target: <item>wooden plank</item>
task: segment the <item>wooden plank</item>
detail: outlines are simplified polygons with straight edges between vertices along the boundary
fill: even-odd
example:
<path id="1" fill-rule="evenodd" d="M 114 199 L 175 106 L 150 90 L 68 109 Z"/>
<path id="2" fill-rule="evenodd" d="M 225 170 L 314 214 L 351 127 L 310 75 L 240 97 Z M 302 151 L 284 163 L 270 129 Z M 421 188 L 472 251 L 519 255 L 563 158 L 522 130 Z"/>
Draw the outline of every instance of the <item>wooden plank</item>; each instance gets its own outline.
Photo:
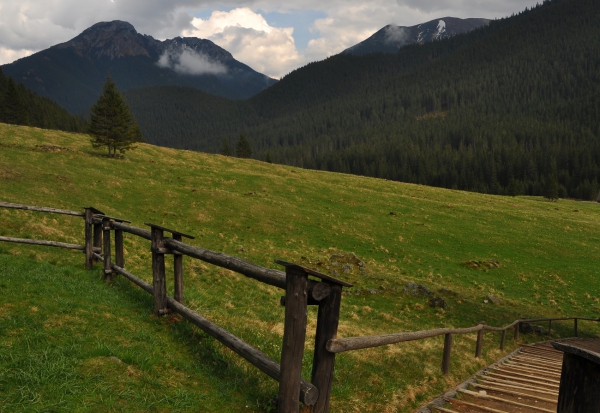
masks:
<path id="1" fill-rule="evenodd" d="M 556 367 L 560 367 L 562 366 L 562 362 L 558 362 L 553 359 L 542 358 L 537 356 L 516 356 L 512 358 L 512 359 L 516 361 L 529 361 L 542 364 L 546 366 Z"/>
<path id="2" fill-rule="evenodd" d="M 495 367 L 494 370 L 509 375 L 509 374 L 515 377 L 521 377 L 529 379 L 537 379 L 545 381 L 554 384 L 559 385 L 560 381 L 556 379 L 556 375 L 555 378 L 541 377 L 541 376 L 522 373 L 517 372 L 513 371 L 509 371 Z"/>
<path id="3" fill-rule="evenodd" d="M 442 362 L 442 371 L 444 375 L 448 375 L 450 370 L 451 353 L 453 341 L 453 335 L 450 333 L 445 334 L 443 355 Z"/>
<path id="4" fill-rule="evenodd" d="M 328 351 L 336 353 L 353 350 L 376 347 L 402 342 L 418 340 L 425 338 L 434 337 L 448 333 L 457 334 L 464 334 L 477 332 L 483 328 L 483 324 L 474 327 L 457 329 L 449 328 L 445 328 L 412 332 L 405 332 L 392 334 L 372 336 L 341 338 L 330 340 L 327 345 Z"/>
<path id="5" fill-rule="evenodd" d="M 556 372 L 560 375 L 561 368 L 561 364 L 555 364 L 545 363 L 536 359 L 523 358 L 519 358 L 513 360 L 513 359 L 506 361 L 505 365 L 506 364 L 522 365 L 531 367 L 536 368 L 540 368 L 547 371 Z"/>
<path id="6" fill-rule="evenodd" d="M 267 356 L 259 350 L 253 347 L 226 330 L 215 324 L 176 301 L 172 297 L 167 297 L 167 303 L 169 308 L 173 311 L 179 314 L 211 336 L 232 350 L 269 376 L 279 382 L 281 376 L 280 365 L 275 361 Z M 301 402 L 310 406 L 314 404 L 318 397 L 318 389 L 310 383 L 301 378 L 300 392 L 299 397 Z M 152 286 L 124 269 L 113 264 L 112 269 L 116 272 L 122 275 L 151 295 L 154 295 L 154 290 Z"/>
<path id="7" fill-rule="evenodd" d="M 492 408 L 468 402 L 463 400 L 453 399 L 446 399 L 448 402 L 475 408 L 481 410 L 488 412 L 495 413 L 511 413 L 506 411 Z"/>
<path id="8" fill-rule="evenodd" d="M 534 384 L 530 384 L 501 379 L 500 378 L 485 376 L 479 376 L 478 380 L 488 383 L 488 382 L 497 383 L 501 385 L 506 386 L 518 388 L 525 390 L 537 391 L 538 392 L 558 396 L 558 391 L 555 391 L 547 387 L 541 387 Z"/>
<path id="9" fill-rule="evenodd" d="M 311 382 L 315 387 L 319 389 L 319 397 L 315 406 L 313 412 L 325 413 L 329 412 L 329 408 L 332 384 L 334 376 L 335 354 L 327 351 L 326 345 L 329 340 L 336 338 L 338 329 L 341 300 L 342 286 L 338 284 L 329 284 L 325 281 L 318 284 L 324 284 L 330 286 L 328 296 L 319 303 L 313 361 Z"/>
<path id="10" fill-rule="evenodd" d="M 551 378 L 555 378 L 560 377 L 560 372 L 554 371 L 549 371 L 539 368 L 533 368 L 527 367 L 521 364 L 516 364 L 510 365 L 505 364 L 495 368 L 500 371 L 504 371 L 508 372 L 519 371 L 535 374 L 537 376 Z"/>
<path id="11" fill-rule="evenodd" d="M 429 406 L 429 407 L 444 413 L 458 413 L 457 411 L 448 409 L 438 406 Z"/>
<path id="12" fill-rule="evenodd" d="M 278 413 L 297 413 L 299 409 L 299 394 L 302 365 L 306 334 L 307 312 L 307 291 L 308 277 L 306 273 L 295 268 L 286 268 L 286 299 L 284 329 L 281 358 L 281 375 L 278 399 Z"/>
<path id="13" fill-rule="evenodd" d="M 556 403 L 558 398 L 551 399 L 530 394 L 519 392 L 511 389 L 501 388 L 501 387 L 485 385 L 477 383 L 471 383 L 472 386 L 478 388 L 491 391 L 499 392 L 515 396 L 525 397 L 550 403 Z"/>
<path id="14" fill-rule="evenodd" d="M 522 382 L 536 384 L 545 386 L 549 387 L 553 389 L 558 389 L 558 385 L 553 383 L 549 383 L 535 380 L 528 378 L 522 377 L 508 376 L 508 375 L 489 372 L 485 373 L 489 376 L 498 377 L 505 379 L 521 381 Z"/>
<path id="15" fill-rule="evenodd" d="M 328 281 L 332 284 L 338 284 L 342 286 L 348 287 L 352 287 L 353 285 L 344 281 L 316 271 L 306 267 L 296 264 L 280 260 L 275 260 L 275 264 L 276 263 L 288 268 L 296 267 L 295 271 L 302 271 L 309 275 Z"/>
<path id="16" fill-rule="evenodd" d="M 183 276 L 183 255 L 179 254 L 174 254 L 174 299 L 178 302 L 182 304 L 184 303 Z M 178 234 L 173 234 L 173 239 L 177 241 L 182 241 L 182 235 Z"/>
<path id="17" fill-rule="evenodd" d="M 18 209 L 31 211 L 38 212 L 42 212 L 59 214 L 68 215 L 74 216 L 85 217 L 85 213 L 74 211 L 44 207 L 34 206 L 19 204 L 14 203 L 0 202 L 0 207 L 12 209 Z"/>
<path id="18" fill-rule="evenodd" d="M 26 244 L 35 245 L 56 247 L 70 249 L 85 251 L 85 246 L 83 245 L 72 244 L 59 242 L 42 240 L 25 239 L 0 236 L 0 241 L 3 242 L 19 243 Z"/>
<path id="19" fill-rule="evenodd" d="M 459 392 L 466 394 L 473 397 L 485 400 L 490 400 L 499 402 L 515 406 L 521 407 L 525 407 L 531 409 L 548 413 L 556 413 L 556 411 L 528 404 L 518 402 L 503 398 L 500 397 L 483 394 L 465 389 L 458 389 Z"/>
<path id="20" fill-rule="evenodd" d="M 151 245 L 152 257 L 153 282 L 154 296 L 154 313 L 156 316 L 165 314 L 167 309 L 165 267 L 165 263 L 164 254 L 157 252 L 157 249 L 164 247 L 164 243 L 163 230 L 158 228 L 153 227 L 151 231 L 152 237 Z"/>

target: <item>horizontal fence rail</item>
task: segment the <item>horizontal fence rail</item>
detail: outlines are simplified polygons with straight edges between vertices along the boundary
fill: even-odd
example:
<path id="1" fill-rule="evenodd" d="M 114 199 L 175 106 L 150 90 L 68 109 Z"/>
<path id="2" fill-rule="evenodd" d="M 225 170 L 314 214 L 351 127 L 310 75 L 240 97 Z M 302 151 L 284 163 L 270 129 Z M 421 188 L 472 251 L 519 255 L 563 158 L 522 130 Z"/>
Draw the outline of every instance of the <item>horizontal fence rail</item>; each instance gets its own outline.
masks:
<path id="1" fill-rule="evenodd" d="M 574 320 L 574 335 L 578 336 L 578 320 L 600 322 L 599 318 L 571 317 L 526 319 L 517 320 L 503 327 L 488 326 L 484 323 L 464 328 L 446 328 L 358 337 L 337 338 L 342 288 L 351 284 L 292 263 L 275 261 L 286 268 L 285 272 L 260 266 L 242 259 L 184 243 L 181 237 L 190 238 L 194 237 L 150 223 L 151 230 L 131 226 L 129 221 L 108 216 L 93 207 L 85 207 L 85 213 L 52 208 L 0 202 L 0 207 L 83 217 L 85 224 L 85 246 L 53 241 L 0 237 L 0 241 L 63 248 L 84 251 L 86 256 L 86 268 L 92 268 L 93 263 L 102 262 L 105 281 L 111 281 L 114 274 L 121 275 L 154 297 L 154 313 L 158 316 L 172 312 L 177 313 L 232 350 L 263 372 L 279 382 L 278 412 L 283 413 L 299 413 L 299 401 L 313 408 L 313 412 L 328 413 L 333 376 L 335 355 L 339 353 L 437 337 L 445 335 L 442 362 L 442 372 L 448 375 L 454 335 L 477 333 L 475 357 L 481 357 L 484 332 L 502 332 L 500 349 L 503 350 L 507 331 L 514 328 L 514 340 L 518 339 L 522 323 L 548 322 L 548 335 L 552 327 L 552 322 Z M 183 256 L 194 258 L 235 272 L 263 283 L 285 290 L 287 294 L 281 298 L 281 305 L 285 307 L 285 317 L 281 364 L 259 350 L 185 306 L 183 302 Z M 151 241 L 153 285 L 148 284 L 125 269 L 123 232 Z M 319 305 L 311 382 L 301 377 L 302 363 L 307 322 L 307 305 Z M 165 255 L 174 255 L 174 298 L 166 295 Z M 114 242 L 114 263 L 111 251 Z M 165 237 L 164 232 L 171 233 L 172 237 Z M 307 276 L 318 278 L 317 282 Z"/>

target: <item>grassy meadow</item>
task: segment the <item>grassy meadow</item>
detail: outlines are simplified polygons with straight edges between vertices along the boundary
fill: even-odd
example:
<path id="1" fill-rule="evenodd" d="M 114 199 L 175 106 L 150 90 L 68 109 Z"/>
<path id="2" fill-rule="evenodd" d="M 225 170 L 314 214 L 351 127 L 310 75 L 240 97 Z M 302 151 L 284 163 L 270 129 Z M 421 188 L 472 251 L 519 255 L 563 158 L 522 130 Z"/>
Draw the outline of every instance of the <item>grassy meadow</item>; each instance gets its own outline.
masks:
<path id="1" fill-rule="evenodd" d="M 233 255 L 264 266 L 281 269 L 273 260 L 295 262 L 344 279 L 356 285 L 343 296 L 339 336 L 346 337 L 445 327 L 464 327 L 483 321 L 498 327 L 524 317 L 567 316 L 596 317 L 600 309 L 600 288 L 596 282 L 600 248 L 600 204 L 570 200 L 548 201 L 540 198 L 492 196 L 284 166 L 141 144 L 123 158 L 113 159 L 92 148 L 87 136 L 0 124 L 0 201 L 78 210 L 89 205 L 141 227 L 148 221 L 197 236 L 190 244 Z M 21 411 L 223 411 L 272 412 L 278 384 L 208 336 L 177 317 L 153 318 L 151 297 L 119 277 L 111 285 L 101 281 L 101 270 L 83 271 L 84 255 L 78 252 L 0 242 L 0 412 Z M 510 339 L 504 352 L 497 350 L 501 334 L 487 333 L 482 360 L 474 359 L 476 335 L 455 337 L 450 376 L 440 374 L 443 338 L 344 353 L 337 356 L 331 407 L 333 412 L 409 412 L 517 347 Z M 184 259 L 186 305 L 278 360 L 280 356 L 284 311 L 279 302 L 282 291 L 188 257 Z M 83 219 L 0 208 L 0 235 L 83 244 Z M 150 242 L 125 234 L 126 269 L 151 283 Z M 436 292 L 449 303 L 446 310 L 429 308 L 427 298 L 401 293 L 407 282 L 422 284 Z M 310 307 L 303 376 L 309 379 L 317 308 Z M 552 337 L 571 335 L 572 322 L 553 324 Z M 594 336 L 600 331 L 594 324 L 580 321 L 580 335 Z M 342 268 L 342 264 L 353 262 L 354 253 L 365 265 Z M 500 299 L 499 306 L 484 301 L 488 293 Z M 548 337 L 520 335 L 523 341 L 544 340 Z M 497 263 L 473 268 L 470 262 Z"/>

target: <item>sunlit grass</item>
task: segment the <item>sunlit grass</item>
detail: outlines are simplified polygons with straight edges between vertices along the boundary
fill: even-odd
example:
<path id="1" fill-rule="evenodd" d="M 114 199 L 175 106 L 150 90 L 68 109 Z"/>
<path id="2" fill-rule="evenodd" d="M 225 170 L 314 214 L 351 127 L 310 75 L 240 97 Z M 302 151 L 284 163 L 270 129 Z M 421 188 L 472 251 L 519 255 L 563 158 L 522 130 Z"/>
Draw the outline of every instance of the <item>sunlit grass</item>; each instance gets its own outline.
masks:
<path id="1" fill-rule="evenodd" d="M 192 244 L 240 257 L 276 269 L 275 258 L 304 264 L 351 282 L 363 293 L 343 296 L 339 336 L 376 334 L 451 326 L 467 326 L 481 321 L 500 326 L 522 317 L 579 315 L 593 317 L 600 311 L 600 289 L 595 281 L 600 245 L 599 209 L 597 203 L 569 201 L 549 202 L 539 198 L 490 196 L 325 172 L 312 171 L 220 156 L 141 145 L 122 159 L 111 159 L 92 149 L 86 136 L 0 124 L 0 201 L 78 210 L 89 204 L 111 215 L 131 220 L 138 227 L 151 222 L 197 236 Z M 456 337 L 450 376 L 440 375 L 442 338 L 338 355 L 332 403 L 333 411 L 409 411 L 502 355 L 497 349 L 501 334 L 486 334 L 483 362 L 473 359 L 476 335 Z M 150 318 L 151 300 L 120 279 L 111 287 L 95 281 L 96 274 L 82 275 L 94 286 L 138 309 L 118 312 L 122 323 L 149 323 L 152 332 L 144 336 L 150 345 L 134 354 L 162 352 L 150 338 L 162 330 L 188 363 L 218 363 L 204 375 L 209 390 L 191 401 L 196 405 L 181 410 L 197 411 L 197 405 L 224 406 L 233 398 L 243 400 L 234 407 L 264 412 L 277 391 L 277 384 L 210 338 L 190 327 L 179 327 L 173 336 L 171 323 Z M 281 291 L 211 265 L 184 258 L 186 304 L 278 360 L 283 329 L 283 308 L 278 305 Z M 79 218 L 0 209 L 0 235 L 83 243 L 83 222 Z M 53 263 L 60 272 L 83 268 L 83 253 L 3 243 L 0 250 L 4 255 Z M 125 236 L 126 268 L 143 279 L 151 281 L 149 242 L 129 235 Z M 405 282 L 418 282 L 435 291 L 445 287 L 458 295 L 442 294 L 450 306 L 445 311 L 428 307 L 426 299 L 401 293 Z M 310 308 L 304 372 L 309 379 L 316 312 Z M 102 354 L 128 350 L 136 342 L 122 325 L 112 323 L 106 327 L 123 333 L 124 340 Z M 344 272 L 334 253 L 355 254 L 365 265 Z M 103 359 L 83 365 L 77 374 L 104 368 L 125 369 L 134 362 L 114 365 Z M 499 268 L 470 269 L 463 262 L 497 260 Z M 73 306 L 99 305 L 96 296 L 82 294 Z M 570 335 L 572 323 L 553 323 L 553 334 Z M 81 326 L 76 320 L 64 319 L 72 337 Z M 595 334 L 595 325 L 581 322 L 581 334 Z M 39 406 L 45 406 L 44 384 L 31 385 L 42 397 Z M 499 307 L 483 301 L 488 293 L 501 299 Z M 39 293 L 35 305 L 39 308 L 51 299 Z M 232 388 L 222 384 L 232 374 L 237 382 Z M 516 346 L 507 338 L 506 353 Z M 2 350 L 18 359 L 26 355 Z M 35 316 L 27 312 L 19 313 L 25 320 Z M 58 150 L 43 149 L 44 144 L 62 148 Z M 147 374 L 148 381 L 163 379 Z M 55 282 L 56 292 L 66 286 Z M 13 381 L 7 392 L 17 391 Z M 40 333 L 51 328 L 40 324 Z M 48 319 L 57 307 L 47 311 Z"/>

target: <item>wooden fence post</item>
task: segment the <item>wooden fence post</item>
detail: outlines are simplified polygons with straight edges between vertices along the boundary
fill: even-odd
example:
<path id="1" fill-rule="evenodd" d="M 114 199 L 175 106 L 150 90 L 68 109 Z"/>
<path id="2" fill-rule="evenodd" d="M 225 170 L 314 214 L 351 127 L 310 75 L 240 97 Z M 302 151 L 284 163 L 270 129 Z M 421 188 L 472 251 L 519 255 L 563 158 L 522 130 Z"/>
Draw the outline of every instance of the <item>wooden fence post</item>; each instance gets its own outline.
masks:
<path id="1" fill-rule="evenodd" d="M 125 267 L 124 250 L 124 242 L 123 231 L 118 229 L 114 229 L 115 257 L 115 262 L 117 266 L 123 268 Z"/>
<path id="2" fill-rule="evenodd" d="M 103 244 L 102 239 L 103 234 L 102 231 L 102 224 L 100 223 L 94 223 L 93 226 L 93 247 L 97 249 L 102 249 Z M 94 259 L 94 263 L 95 263 L 99 260 Z"/>
<path id="3" fill-rule="evenodd" d="M 575 337 L 578 337 L 578 319 L 576 318 L 574 318 L 574 333 Z"/>
<path id="4" fill-rule="evenodd" d="M 110 218 L 106 217 L 103 217 L 102 222 L 103 237 L 104 263 L 104 281 L 112 281 L 111 255 L 111 250 L 110 233 L 111 229 L 110 222 Z"/>
<path id="5" fill-rule="evenodd" d="M 319 302 L 315 342 L 311 383 L 319 390 L 319 396 L 317 402 L 313 408 L 313 413 L 327 413 L 329 409 L 331 390 L 334 375 L 335 353 L 331 353 L 326 349 L 326 345 L 329 340 L 337 337 L 341 300 L 342 286 L 335 283 L 327 283 L 331 286 L 331 291 L 328 297 Z"/>
<path id="6" fill-rule="evenodd" d="M 482 354 L 482 350 L 484 333 L 484 329 L 482 327 L 482 329 L 478 331 L 477 341 L 476 346 L 475 358 L 481 358 Z M 480 323 L 483 324 L 485 323 Z"/>
<path id="7" fill-rule="evenodd" d="M 93 225 L 93 212 L 90 207 L 86 207 L 85 210 L 85 257 L 85 269 L 92 269 L 94 260 L 93 251 L 93 235 L 92 231 Z"/>
<path id="8" fill-rule="evenodd" d="M 297 413 L 299 409 L 300 382 L 306 333 L 307 313 L 307 295 L 308 275 L 303 271 L 294 267 L 286 267 L 286 295 L 285 320 L 281 360 L 281 376 L 279 385 L 278 408 L 279 413 Z"/>
<path id="9" fill-rule="evenodd" d="M 516 325 L 515 323 L 514 332 L 514 340 L 517 341 L 519 337 L 519 334 L 520 324 L 518 321 Z"/>
<path id="10" fill-rule="evenodd" d="M 506 330 L 505 328 L 502 332 L 502 335 L 500 345 L 500 350 L 504 350 L 506 334 Z"/>
<path id="11" fill-rule="evenodd" d="M 174 299 L 178 302 L 182 304 L 184 303 L 183 282 L 183 255 L 178 252 L 174 252 Z M 173 233 L 172 236 L 175 241 L 182 241 L 182 235 L 177 233 Z"/>
<path id="12" fill-rule="evenodd" d="M 158 316 L 167 313 L 166 285 L 165 270 L 164 247 L 164 233 L 162 229 L 152 226 L 151 229 L 151 243 L 152 259 L 154 302 L 154 314 Z"/>
<path id="13" fill-rule="evenodd" d="M 551 335 L 552 321 L 553 320 L 549 320 L 548 329 L 548 335 Z"/>
<path id="14" fill-rule="evenodd" d="M 453 335 L 450 333 L 445 334 L 443 355 L 442 364 L 442 371 L 444 375 L 448 375 L 450 370 L 450 365 L 451 353 L 453 341 Z"/>

